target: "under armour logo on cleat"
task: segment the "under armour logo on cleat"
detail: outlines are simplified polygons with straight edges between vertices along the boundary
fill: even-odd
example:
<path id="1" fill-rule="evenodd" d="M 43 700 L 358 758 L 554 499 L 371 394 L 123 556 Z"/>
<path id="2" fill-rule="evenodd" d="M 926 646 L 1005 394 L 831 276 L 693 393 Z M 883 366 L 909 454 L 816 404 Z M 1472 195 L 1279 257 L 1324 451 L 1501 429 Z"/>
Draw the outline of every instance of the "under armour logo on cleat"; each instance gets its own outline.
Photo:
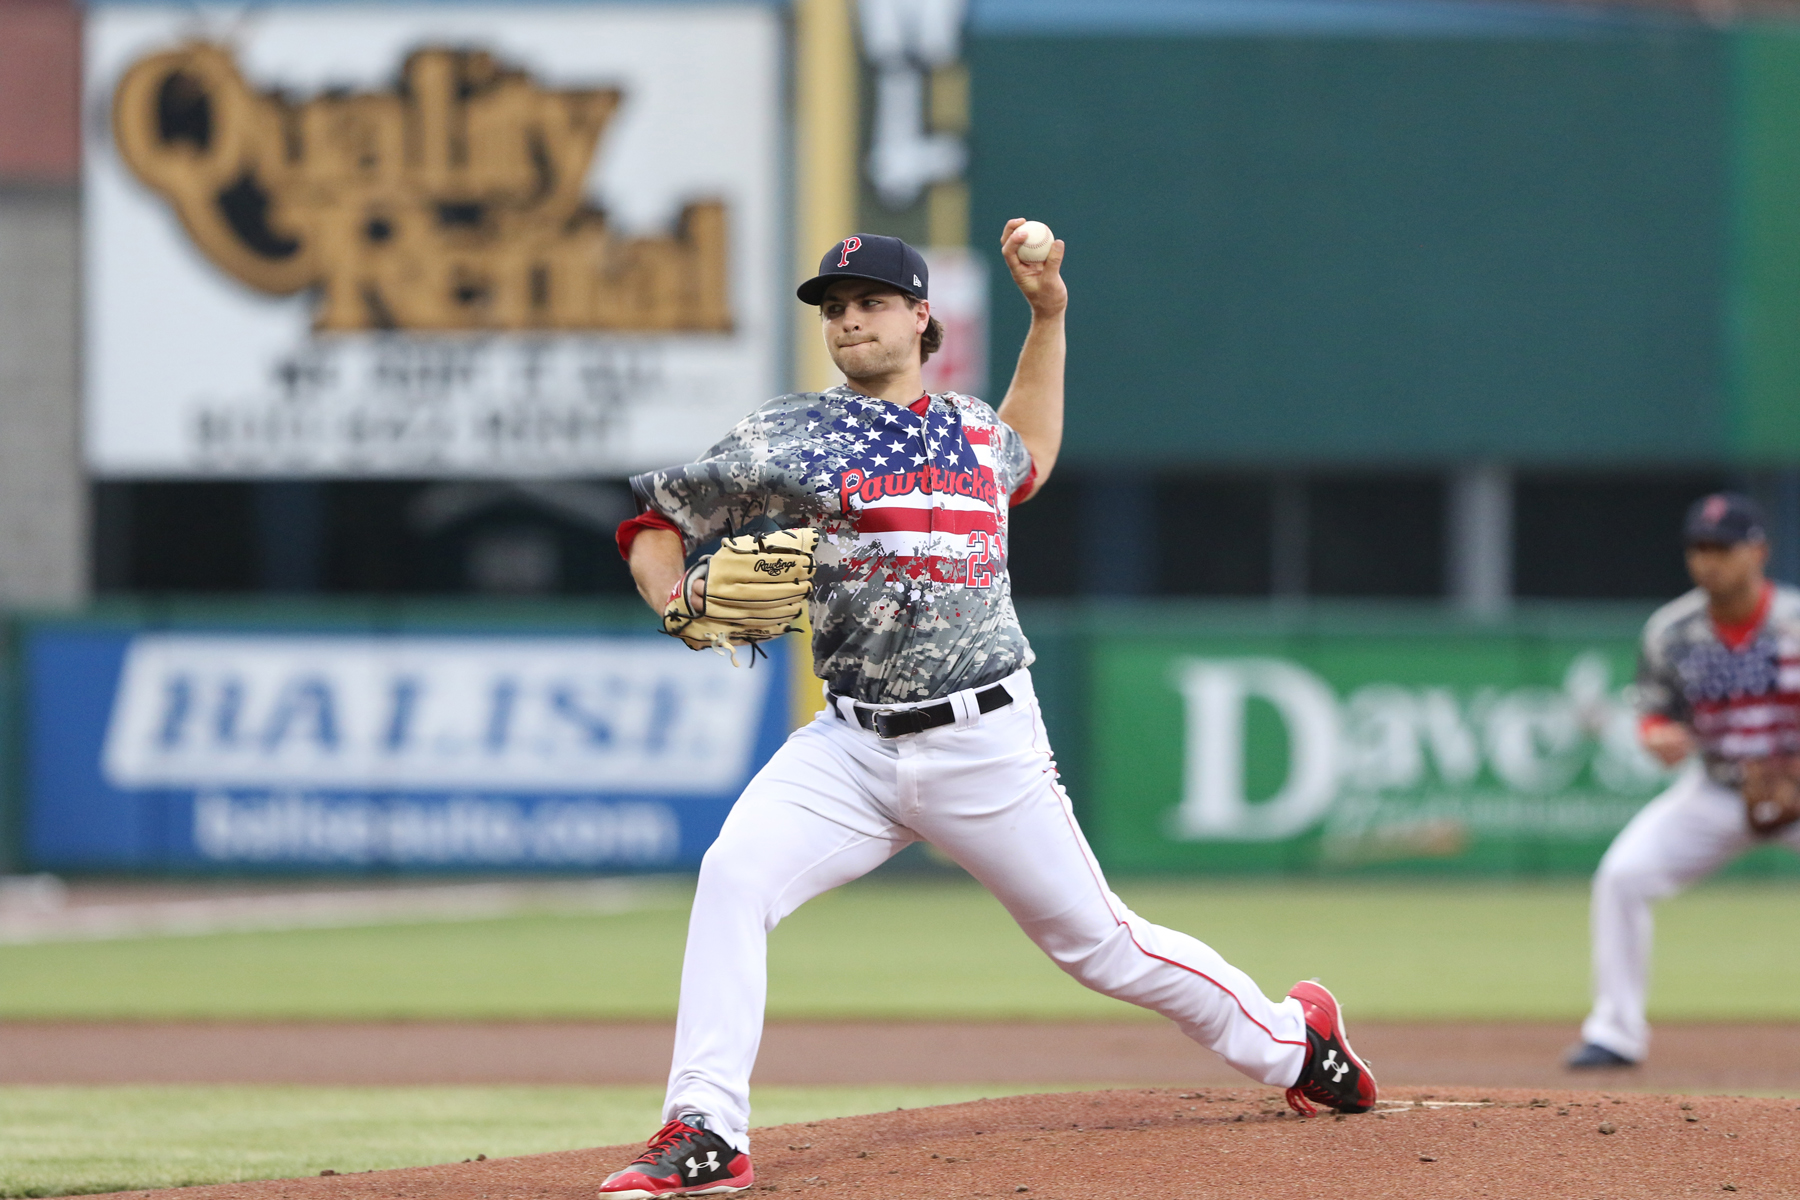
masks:
<path id="1" fill-rule="evenodd" d="M 1335 1049 L 1329 1051 L 1326 1059 L 1322 1065 L 1322 1070 L 1334 1072 L 1333 1077 L 1333 1083 L 1341 1083 L 1344 1076 L 1350 1069 L 1350 1064 L 1346 1061 L 1338 1061 Z"/>
<path id="2" fill-rule="evenodd" d="M 717 1161 L 717 1151 L 708 1151 L 705 1163 L 698 1162 L 694 1157 L 690 1157 L 686 1164 L 690 1177 L 696 1177 L 703 1170 L 713 1171 L 717 1169 L 719 1165 Z"/>

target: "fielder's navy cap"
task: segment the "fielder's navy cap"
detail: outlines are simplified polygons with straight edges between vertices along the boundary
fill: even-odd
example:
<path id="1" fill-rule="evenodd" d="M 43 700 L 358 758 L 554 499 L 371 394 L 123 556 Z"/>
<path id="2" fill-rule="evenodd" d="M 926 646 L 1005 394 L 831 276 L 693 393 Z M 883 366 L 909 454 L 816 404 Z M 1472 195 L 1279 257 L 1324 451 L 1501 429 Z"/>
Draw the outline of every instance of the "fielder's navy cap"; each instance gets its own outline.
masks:
<path id="1" fill-rule="evenodd" d="M 801 284 L 796 294 L 802 302 L 815 306 L 821 304 L 828 287 L 838 279 L 865 279 L 889 284 L 920 299 L 928 299 L 929 271 L 921 253 L 898 238 L 878 235 L 856 234 L 841 240 L 821 258 L 817 275 Z"/>
<path id="2" fill-rule="evenodd" d="M 1737 493 L 1723 492 L 1702 497 L 1689 508 L 1684 527 L 1685 544 L 1733 545 L 1745 542 L 1765 540 L 1765 521 L 1760 507 L 1750 497 Z"/>

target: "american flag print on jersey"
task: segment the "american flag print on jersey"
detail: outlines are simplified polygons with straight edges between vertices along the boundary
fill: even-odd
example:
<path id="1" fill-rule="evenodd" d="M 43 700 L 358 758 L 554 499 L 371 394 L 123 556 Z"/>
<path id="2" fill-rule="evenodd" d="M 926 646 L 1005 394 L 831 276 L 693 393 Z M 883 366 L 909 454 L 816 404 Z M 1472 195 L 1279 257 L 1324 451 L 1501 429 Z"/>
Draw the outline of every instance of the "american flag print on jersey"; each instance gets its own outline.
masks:
<path id="1" fill-rule="evenodd" d="M 1773 586 L 1763 620 L 1736 649 L 1725 643 L 1709 614 L 1706 594 L 1697 588 L 1659 609 L 1645 626 L 1637 684 L 1640 708 L 1647 715 L 1678 721 L 1690 727 L 1696 735 L 1708 774 L 1716 783 L 1735 788 L 1741 786 L 1743 760 L 1800 753 L 1800 590 Z"/>
<path id="2" fill-rule="evenodd" d="M 681 530 L 687 550 L 745 527 L 811 525 L 822 533 L 810 611 L 815 671 L 834 693 L 870 703 L 911 703 L 985 685 L 1030 664 L 1033 657 L 1014 612 L 1007 569 L 1009 504 L 1032 468 L 1023 440 L 980 400 L 950 392 L 931 396 L 924 413 L 840 388 L 778 397 L 757 408 L 696 462 L 636 476 L 630 482 L 641 506 L 662 514 Z"/>

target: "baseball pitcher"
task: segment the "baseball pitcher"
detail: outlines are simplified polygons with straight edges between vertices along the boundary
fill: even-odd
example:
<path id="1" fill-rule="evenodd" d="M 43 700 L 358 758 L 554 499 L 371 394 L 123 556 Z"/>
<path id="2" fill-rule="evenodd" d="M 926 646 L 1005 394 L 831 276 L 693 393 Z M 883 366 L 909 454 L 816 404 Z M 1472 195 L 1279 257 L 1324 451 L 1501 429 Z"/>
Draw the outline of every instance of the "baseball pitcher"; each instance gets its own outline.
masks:
<path id="1" fill-rule="evenodd" d="M 1761 512 L 1748 497 L 1722 492 L 1695 502 L 1685 522 L 1687 566 L 1697 587 L 1655 612 L 1643 633 L 1638 681 L 1642 742 L 1648 751 L 1670 767 L 1688 761 L 1672 786 L 1641 810 L 1611 844 L 1593 880 L 1591 907 L 1594 1006 L 1582 1027 L 1582 1041 L 1565 1060 L 1572 1069 L 1631 1067 L 1646 1058 L 1650 1033 L 1645 1014 L 1653 902 L 1675 894 L 1767 839 L 1800 849 L 1800 592 L 1768 583 L 1763 572 L 1769 554 Z"/>
<path id="2" fill-rule="evenodd" d="M 698 461 L 633 478 L 641 514 L 621 527 L 619 540 L 641 592 L 671 633 L 694 647 L 731 653 L 787 631 L 807 604 L 815 671 L 826 684 L 826 706 L 791 737 L 747 786 L 701 865 L 685 952 L 676 1042 L 662 1126 L 639 1157 L 600 1189 L 609 1198 L 735 1193 L 751 1186 L 749 1081 L 763 1027 L 768 931 L 805 901 L 865 874 L 917 839 L 930 841 L 991 890 L 1036 944 L 1085 986 L 1158 1011 L 1254 1080 L 1283 1087 L 1299 1112 L 1320 1104 L 1356 1113 L 1374 1106 L 1377 1084 L 1346 1041 L 1337 1002 L 1319 983 L 1303 982 L 1277 1003 L 1204 943 L 1139 918 L 1108 888 L 1061 788 L 1029 672 L 1033 655 L 1014 612 L 1008 577 L 1008 513 L 1049 479 L 1062 441 L 1066 298 L 1061 240 L 1020 255 L 1029 233 L 1017 219 L 1006 225 L 1001 252 L 1033 315 L 1010 388 L 998 411 L 971 396 L 923 393 L 920 366 L 941 345 L 924 257 L 899 239 L 857 234 L 834 245 L 797 295 L 819 309 L 821 333 L 846 385 L 773 399 L 746 417 Z M 690 564 L 694 551 L 717 538 L 719 550 Z"/>

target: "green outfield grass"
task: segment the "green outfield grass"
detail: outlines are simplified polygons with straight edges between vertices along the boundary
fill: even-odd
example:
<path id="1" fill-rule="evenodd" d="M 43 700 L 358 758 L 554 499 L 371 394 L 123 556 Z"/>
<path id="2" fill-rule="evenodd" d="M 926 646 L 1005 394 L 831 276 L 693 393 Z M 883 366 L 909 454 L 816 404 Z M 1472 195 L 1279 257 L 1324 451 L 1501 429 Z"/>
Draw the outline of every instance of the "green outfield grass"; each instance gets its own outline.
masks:
<path id="1" fill-rule="evenodd" d="M 0 1197 L 33 1197 L 315 1175 L 325 1168 L 345 1172 L 454 1162 L 483 1153 L 490 1158 L 640 1141 L 660 1123 L 661 1088 L 434 1087 L 420 1088 L 194 1087 L 0 1087 Z M 764 1126 L 1060 1088 L 941 1086 L 933 1087 L 758 1088 L 754 1122 Z"/>
<path id="2" fill-rule="evenodd" d="M 686 919 L 684 896 L 679 891 L 642 910 L 612 916 L 546 916 L 477 922 L 0 947 L 0 1018 L 655 1018 L 672 1016 Z M 1586 1009 L 1586 893 L 1581 884 L 1525 885 L 1126 882 L 1119 891 L 1142 914 L 1207 940 L 1277 996 L 1297 978 L 1317 975 L 1334 987 L 1359 1019 L 1571 1019 Z M 772 935 L 770 1015 L 777 1018 L 1129 1018 L 1139 1011 L 1083 990 L 1042 957 L 987 894 L 969 882 L 866 881 L 821 898 L 793 915 Z M 1652 1012 L 1659 1019 L 1800 1018 L 1800 958 L 1785 952 L 1800 921 L 1800 887 L 1777 883 L 1707 886 L 1662 906 Z"/>

